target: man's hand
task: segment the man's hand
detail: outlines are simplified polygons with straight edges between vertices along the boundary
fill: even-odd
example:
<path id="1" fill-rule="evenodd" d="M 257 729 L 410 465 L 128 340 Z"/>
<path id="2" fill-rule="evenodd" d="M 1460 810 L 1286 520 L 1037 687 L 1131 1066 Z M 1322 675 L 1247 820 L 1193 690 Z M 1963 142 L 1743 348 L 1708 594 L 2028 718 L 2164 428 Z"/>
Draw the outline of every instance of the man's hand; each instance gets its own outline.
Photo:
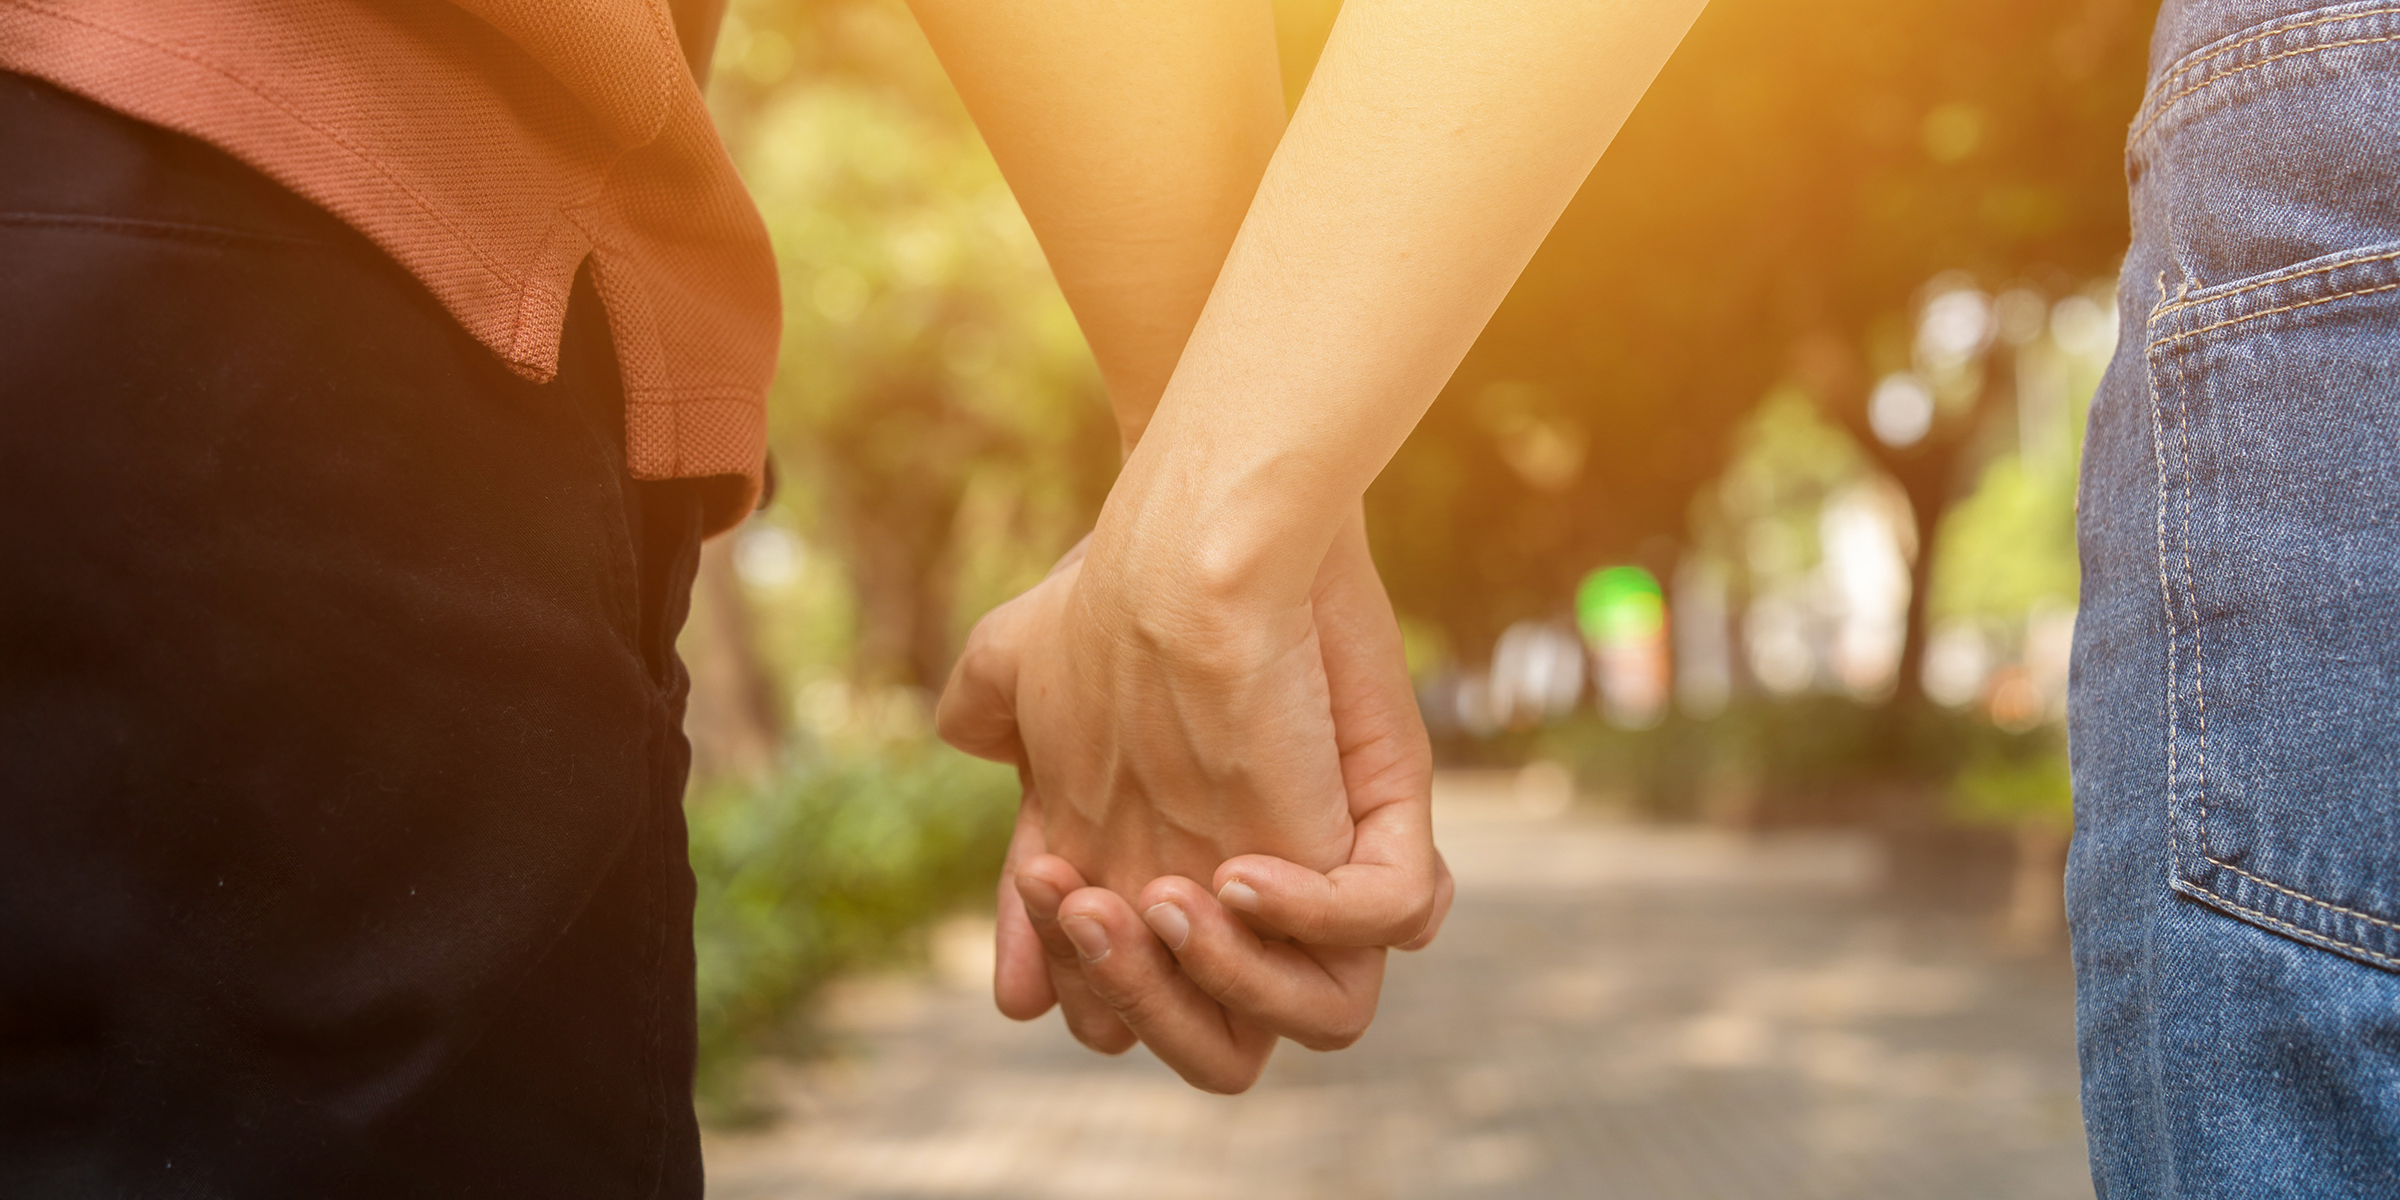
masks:
<path id="1" fill-rule="evenodd" d="M 1130 896 L 1162 874 L 1204 878 L 1233 855 L 1259 851 L 1322 872 L 1348 861 L 1355 836 L 1320 640 L 1309 599 L 1294 605 L 1216 605 L 1213 597 L 1133 594 L 1173 586 L 1123 578 L 1081 557 L 985 618 L 969 641 L 937 718 L 944 739 L 972 753 L 1019 763 L 1040 797 L 1045 844 L 1091 880 Z"/>

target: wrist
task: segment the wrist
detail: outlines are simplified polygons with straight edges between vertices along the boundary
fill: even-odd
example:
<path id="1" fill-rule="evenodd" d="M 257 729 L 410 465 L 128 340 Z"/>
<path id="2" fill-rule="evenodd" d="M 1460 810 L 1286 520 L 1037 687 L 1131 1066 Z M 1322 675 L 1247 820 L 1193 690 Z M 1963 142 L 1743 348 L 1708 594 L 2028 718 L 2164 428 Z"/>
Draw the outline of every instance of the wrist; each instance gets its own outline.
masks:
<path id="1" fill-rule="evenodd" d="M 1157 431 L 1133 452 L 1107 502 L 1094 535 L 1094 553 L 1143 595 L 1229 613 L 1250 613 L 1305 604 L 1321 560 L 1358 500 L 1321 487 L 1322 475 L 1290 451 L 1220 438 L 1196 448 Z"/>

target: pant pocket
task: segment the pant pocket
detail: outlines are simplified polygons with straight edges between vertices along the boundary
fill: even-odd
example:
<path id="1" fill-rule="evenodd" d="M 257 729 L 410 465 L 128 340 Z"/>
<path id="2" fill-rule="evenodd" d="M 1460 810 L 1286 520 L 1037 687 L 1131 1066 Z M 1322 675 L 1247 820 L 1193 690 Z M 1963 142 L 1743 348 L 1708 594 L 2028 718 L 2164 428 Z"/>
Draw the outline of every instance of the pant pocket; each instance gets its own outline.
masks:
<path id="1" fill-rule="evenodd" d="M 2159 484 L 2157 530 L 2162 597 L 2170 633 L 2168 783 L 2174 888 L 2257 925 L 2388 969 L 2400 970 L 2400 374 L 2400 242 L 2319 258 L 2237 283 L 2182 294 L 2153 313 L 2146 336 Z"/>

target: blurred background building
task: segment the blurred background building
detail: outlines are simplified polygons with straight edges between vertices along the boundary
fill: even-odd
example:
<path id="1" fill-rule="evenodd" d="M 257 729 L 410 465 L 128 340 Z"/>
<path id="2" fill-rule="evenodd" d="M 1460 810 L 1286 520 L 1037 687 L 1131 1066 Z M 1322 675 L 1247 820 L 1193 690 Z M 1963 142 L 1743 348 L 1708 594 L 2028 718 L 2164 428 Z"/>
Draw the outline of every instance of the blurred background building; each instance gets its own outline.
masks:
<path id="1" fill-rule="evenodd" d="M 1431 412 L 1367 496 L 1370 527 L 1444 764 L 1563 771 L 1570 797 L 1629 816 L 1739 831 L 1834 827 L 1867 831 L 1890 848 L 1896 877 L 2000 879 L 1985 894 L 2007 939 L 2053 944 L 2068 805 L 2063 718 L 2077 580 L 2072 510 L 2084 411 L 2116 344 L 2113 274 L 2128 240 L 2121 144 L 2141 89 L 2154 0 L 2028 0 L 1993 6 L 1904 0 L 1714 0 Z M 1034 580 L 1089 527 L 1116 469 L 1115 437 L 1087 351 L 1002 180 L 900 0 L 734 0 L 716 60 L 711 103 L 775 237 L 788 321 L 771 422 L 782 488 L 774 506 L 708 550 L 692 620 L 695 864 L 700 873 L 704 1022 L 713 1065 L 807 1043 L 806 1000 L 826 977 L 919 946 L 929 918 L 987 896 L 1015 797 L 1012 772 L 945 753 L 928 739 L 928 701 L 976 617 Z M 1288 96 L 1296 103 L 1339 5 L 1332 0 L 1280 0 Z"/>

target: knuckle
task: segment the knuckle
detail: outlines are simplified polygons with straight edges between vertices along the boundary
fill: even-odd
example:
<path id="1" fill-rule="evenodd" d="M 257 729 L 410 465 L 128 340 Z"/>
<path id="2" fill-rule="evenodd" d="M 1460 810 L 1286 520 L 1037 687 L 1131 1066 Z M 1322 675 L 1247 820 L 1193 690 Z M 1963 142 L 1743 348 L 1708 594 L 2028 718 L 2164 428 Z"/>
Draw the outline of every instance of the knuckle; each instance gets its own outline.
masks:
<path id="1" fill-rule="evenodd" d="M 1016 598 L 1012 597 L 984 614 L 971 627 L 963 649 L 962 661 L 1005 647 L 1008 632 L 1016 606 Z"/>
<path id="2" fill-rule="evenodd" d="M 1239 1095 L 1253 1087 L 1262 1073 L 1263 1062 L 1237 1062 L 1213 1064 L 1183 1073 L 1186 1080 L 1200 1090 L 1221 1095 Z"/>
<path id="3" fill-rule="evenodd" d="M 1123 1053 L 1136 1041 L 1132 1032 L 1107 1009 L 1086 1000 L 1080 1003 L 1066 1003 L 1062 1007 L 1070 1033 L 1079 1043 L 1096 1052 L 1111 1056 Z"/>
<path id="4" fill-rule="evenodd" d="M 996 997 L 994 1006 L 1004 1017 L 1020 1023 L 1035 1020 L 1049 1012 L 1050 1004 L 1044 1003 L 1037 1006 L 1033 1000 L 1020 997 Z"/>
<path id="5" fill-rule="evenodd" d="M 1171 1001 L 1162 989 L 1146 987 L 1112 988 L 1103 992 L 1103 996 L 1125 1024 L 1137 1028 L 1163 1027 L 1171 1016 Z"/>
<path id="6" fill-rule="evenodd" d="M 1353 1045 L 1363 1037 L 1371 1022 L 1373 1012 L 1351 1007 L 1332 1016 L 1330 1020 L 1312 1029 L 1297 1031 L 1290 1035 L 1303 1046 L 1315 1051 L 1332 1051 L 1345 1049 Z"/>
<path id="7" fill-rule="evenodd" d="M 1255 1009 L 1261 999 L 1257 973 L 1252 962 L 1237 959 L 1220 963 L 1194 964 L 1186 967 L 1186 973 L 1207 992 L 1225 1005 L 1239 1009 Z"/>
<path id="8" fill-rule="evenodd" d="M 1078 1042 L 1093 1051 L 1106 1056 L 1117 1056 L 1129 1049 L 1135 1039 L 1119 1027 L 1111 1027 L 1092 1020 L 1087 1021 L 1071 1023 L 1071 1029 Z"/>
<path id="9" fill-rule="evenodd" d="M 937 707 L 935 722 L 936 736 L 945 744 L 962 751 L 966 751 L 972 736 L 971 721 L 946 694 Z"/>
<path id="10" fill-rule="evenodd" d="M 989 672 L 990 645 L 979 629 L 964 644 L 937 701 L 937 718 L 955 715 L 973 706 L 976 689 L 985 682 Z"/>
<path id="11" fill-rule="evenodd" d="M 996 636 L 993 626 L 995 613 L 988 613 L 972 626 L 963 644 L 958 662 L 961 669 L 971 669 L 983 653 L 989 650 Z"/>
<path id="12" fill-rule="evenodd" d="M 1295 899 L 1284 921 L 1279 923 L 1284 932 L 1296 941 L 1313 944 L 1325 942 L 1335 928 L 1338 906 L 1337 893 L 1328 890 Z"/>
<path id="13" fill-rule="evenodd" d="M 1357 1041 L 1364 1031 L 1353 1031 L 1327 1030 L 1294 1035 L 1292 1039 L 1313 1052 L 1331 1052 L 1347 1049 Z"/>

